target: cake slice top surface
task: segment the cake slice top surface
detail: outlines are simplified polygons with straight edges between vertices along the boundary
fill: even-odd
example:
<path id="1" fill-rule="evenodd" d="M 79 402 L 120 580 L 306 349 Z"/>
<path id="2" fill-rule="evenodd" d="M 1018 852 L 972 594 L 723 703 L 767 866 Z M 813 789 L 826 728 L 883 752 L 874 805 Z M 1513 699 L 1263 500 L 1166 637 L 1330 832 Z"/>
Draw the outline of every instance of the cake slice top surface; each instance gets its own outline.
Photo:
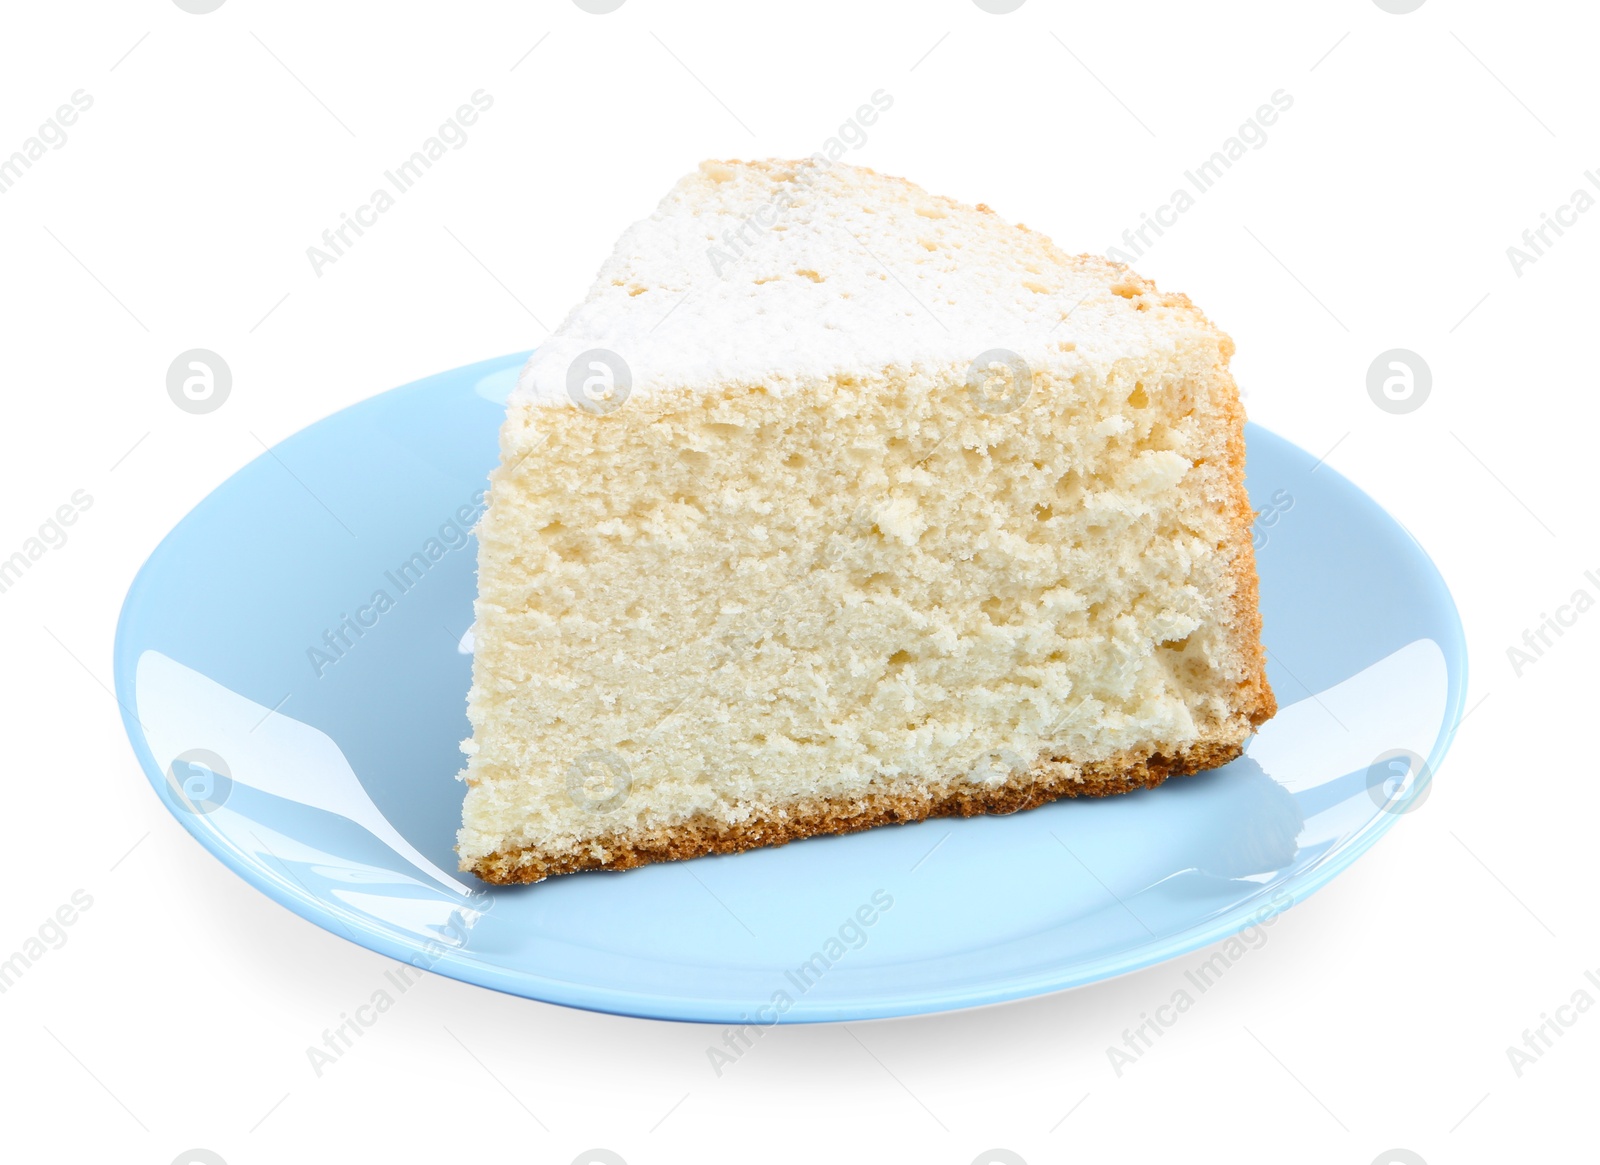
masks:
<path id="1" fill-rule="evenodd" d="M 1006 222 L 983 205 L 969 206 L 864 168 L 809 159 L 800 161 L 707 162 L 678 182 L 653 213 L 624 232 L 588 295 L 536 351 L 521 375 L 513 404 L 566 404 L 572 362 L 593 348 L 615 353 L 627 363 L 633 393 L 733 383 L 765 384 L 776 391 L 831 377 L 876 378 L 887 371 L 962 367 L 993 348 L 1015 353 L 1034 367 L 1088 366 L 1101 372 L 1118 358 L 1170 351 L 1185 332 L 1217 333 L 1183 295 L 1162 294 L 1127 268 L 1095 256 L 1069 256 L 1039 233 Z"/>

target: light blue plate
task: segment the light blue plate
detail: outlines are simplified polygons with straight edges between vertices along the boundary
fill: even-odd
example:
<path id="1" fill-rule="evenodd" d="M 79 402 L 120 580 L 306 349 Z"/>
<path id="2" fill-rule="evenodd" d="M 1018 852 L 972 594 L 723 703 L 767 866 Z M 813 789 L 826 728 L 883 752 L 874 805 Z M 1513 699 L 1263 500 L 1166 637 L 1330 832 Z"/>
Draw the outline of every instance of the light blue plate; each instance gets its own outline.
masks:
<path id="1" fill-rule="evenodd" d="M 557 878 L 531 887 L 489 888 L 455 872 L 454 837 L 464 786 L 457 782 L 468 678 L 476 545 L 463 535 L 496 457 L 501 404 L 526 353 L 450 371 L 386 393 L 321 421 L 246 466 L 197 506 L 151 555 L 128 593 L 116 640 L 115 685 L 135 752 L 166 806 L 226 866 L 299 915 L 371 949 L 458 979 L 550 1002 L 633 1015 L 700 1021 L 830 1021 L 955 1009 L 1056 991 L 1142 968 L 1237 933 L 1304 898 L 1348 865 L 1423 797 L 1460 717 L 1466 649 L 1454 604 L 1435 567 L 1408 534 L 1348 481 L 1273 434 L 1252 426 L 1247 435 L 1270 677 L 1283 709 L 1233 765 L 1145 792 L 1102 800 L 1066 801 L 1007 817 L 936 820 L 730 856 Z"/>

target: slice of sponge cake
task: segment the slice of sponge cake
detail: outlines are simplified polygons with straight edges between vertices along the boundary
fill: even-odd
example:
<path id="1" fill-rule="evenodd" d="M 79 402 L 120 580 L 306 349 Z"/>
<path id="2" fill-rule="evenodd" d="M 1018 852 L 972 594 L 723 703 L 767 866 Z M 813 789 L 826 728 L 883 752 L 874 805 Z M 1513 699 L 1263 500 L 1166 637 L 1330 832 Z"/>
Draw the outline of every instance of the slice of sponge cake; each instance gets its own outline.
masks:
<path id="1" fill-rule="evenodd" d="M 461 867 L 500 884 L 735 850 L 939 815 L 1013 811 L 1064 796 L 1116 794 L 1228 762 L 1276 707 L 1265 677 L 1244 470 L 1243 415 L 1228 364 L 1234 345 L 1187 301 L 1102 258 L 1065 255 L 1043 236 L 909 183 L 845 165 L 774 161 L 705 163 L 621 238 L 589 295 L 530 359 L 510 402 L 481 541 Z"/>

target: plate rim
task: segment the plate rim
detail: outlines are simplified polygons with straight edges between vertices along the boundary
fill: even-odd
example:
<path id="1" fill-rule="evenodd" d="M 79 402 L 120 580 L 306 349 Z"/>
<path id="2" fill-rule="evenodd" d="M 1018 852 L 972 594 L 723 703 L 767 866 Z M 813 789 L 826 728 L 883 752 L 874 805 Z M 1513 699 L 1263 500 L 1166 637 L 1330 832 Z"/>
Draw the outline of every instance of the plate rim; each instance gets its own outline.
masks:
<path id="1" fill-rule="evenodd" d="M 634 1018 L 714 1024 L 741 1023 L 735 1002 L 605 987 L 528 972 L 515 972 L 449 951 L 436 955 L 420 941 L 365 919 L 341 917 L 323 900 L 276 879 L 213 832 L 174 810 L 160 792 L 165 783 L 138 718 L 135 681 L 138 659 L 129 640 L 136 607 L 150 585 L 155 561 L 192 515 L 289 440 L 333 418 L 442 377 L 483 378 L 527 359 L 521 351 L 444 370 L 364 398 L 309 422 L 248 461 L 194 502 L 146 555 L 123 598 L 113 642 L 113 687 L 127 739 L 158 801 L 211 856 L 259 892 L 324 931 L 385 956 L 455 980 L 521 998 Z M 980 985 L 798 1007 L 778 1018 L 781 1024 L 850 1022 L 965 1010 L 1063 992 L 1120 977 L 1161 964 L 1239 933 L 1263 912 L 1263 906 L 1250 900 L 1165 939 L 1138 944 L 1068 970 L 993 979 Z M 1468 687 L 1469 655 L 1459 609 L 1437 563 L 1407 527 L 1359 486 L 1330 466 L 1321 463 L 1318 469 L 1394 525 L 1426 566 L 1429 606 L 1442 615 L 1448 642 L 1437 641 L 1446 667 L 1445 707 L 1439 729 L 1425 760 L 1430 785 L 1459 731 Z M 1272 918 L 1304 902 L 1364 855 L 1407 814 L 1381 811 L 1324 858 L 1274 887 Z M 1247 426 L 1313 462 L 1308 451 L 1262 425 L 1247 421 Z"/>

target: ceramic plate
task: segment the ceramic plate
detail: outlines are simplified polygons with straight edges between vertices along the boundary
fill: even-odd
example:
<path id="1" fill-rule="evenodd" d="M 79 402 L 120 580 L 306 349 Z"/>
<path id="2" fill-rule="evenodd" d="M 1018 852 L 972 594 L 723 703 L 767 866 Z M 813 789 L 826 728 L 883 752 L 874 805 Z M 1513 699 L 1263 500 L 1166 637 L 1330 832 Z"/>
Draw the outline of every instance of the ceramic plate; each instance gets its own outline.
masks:
<path id="1" fill-rule="evenodd" d="M 826 1021 L 941 1011 L 1057 991 L 1145 967 L 1239 932 L 1304 898 L 1344 869 L 1425 795 L 1459 716 L 1466 679 L 1463 634 L 1448 590 L 1424 552 L 1392 518 L 1330 468 L 1258 426 L 1247 435 L 1269 673 L 1282 708 L 1233 765 L 1128 796 L 1056 803 L 1013 816 L 931 821 L 620 873 L 584 873 L 526 887 L 490 888 L 457 871 L 452 847 L 464 788 L 457 780 L 469 677 L 476 546 L 467 532 L 497 456 L 497 428 L 524 352 L 430 377 L 332 415 L 257 458 L 205 499 L 160 543 L 131 586 L 117 631 L 115 681 L 131 743 L 159 797 L 215 858 L 292 911 L 374 951 L 465 981 L 541 1000 L 623 1014 L 698 1021 Z"/>

